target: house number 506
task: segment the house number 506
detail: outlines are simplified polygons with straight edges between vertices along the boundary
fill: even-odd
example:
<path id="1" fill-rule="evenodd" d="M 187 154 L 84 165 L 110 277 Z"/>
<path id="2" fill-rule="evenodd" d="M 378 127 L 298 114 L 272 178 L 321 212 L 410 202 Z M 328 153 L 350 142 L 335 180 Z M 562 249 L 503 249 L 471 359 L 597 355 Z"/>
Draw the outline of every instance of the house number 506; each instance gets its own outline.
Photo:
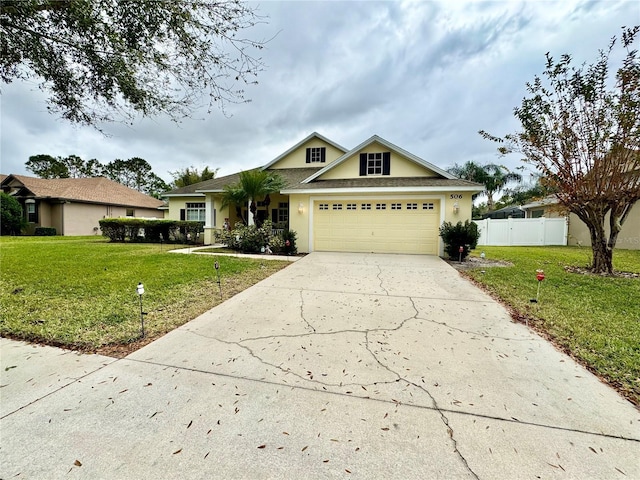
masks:
<path id="1" fill-rule="evenodd" d="M 463 197 L 463 195 L 461 194 L 451 194 L 450 197 L 450 199 L 462 199 Z"/>

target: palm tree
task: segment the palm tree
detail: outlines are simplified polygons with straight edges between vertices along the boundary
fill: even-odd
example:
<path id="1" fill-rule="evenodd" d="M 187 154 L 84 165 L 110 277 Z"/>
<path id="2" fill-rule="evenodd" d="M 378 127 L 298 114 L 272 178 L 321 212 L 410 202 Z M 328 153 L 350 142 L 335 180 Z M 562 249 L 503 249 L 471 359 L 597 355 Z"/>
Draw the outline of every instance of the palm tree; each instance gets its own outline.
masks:
<path id="1" fill-rule="evenodd" d="M 484 181 L 485 189 L 483 193 L 487 196 L 487 206 L 490 212 L 494 209 L 494 204 L 493 195 L 499 193 L 505 189 L 507 184 L 511 182 L 520 183 L 522 182 L 522 176 L 516 172 L 512 172 L 505 166 L 493 164 L 489 164 L 484 167 L 486 174 Z"/>
<path id="2" fill-rule="evenodd" d="M 224 208 L 233 205 L 236 211 L 236 216 L 245 224 L 245 220 L 242 215 L 242 205 L 246 204 L 248 200 L 245 192 L 235 184 L 233 185 L 226 185 L 224 188 L 224 192 L 221 201 L 221 207 Z"/>
<path id="3" fill-rule="evenodd" d="M 275 173 L 263 170 L 257 170 L 241 171 L 238 183 L 225 187 L 225 191 L 222 201 L 223 207 L 235 203 L 237 212 L 243 203 L 250 202 L 249 210 L 253 216 L 254 223 L 257 224 L 257 218 L 256 216 L 258 199 L 280 191 L 287 186 L 284 179 Z"/>
<path id="4" fill-rule="evenodd" d="M 462 179 L 478 183 L 483 184 L 485 188 L 481 193 L 487 196 L 487 206 L 489 211 L 494 210 L 494 196 L 504 190 L 507 184 L 511 182 L 521 183 L 522 177 L 519 173 L 512 172 L 505 166 L 493 164 L 479 165 L 472 161 L 468 161 L 464 165 L 460 166 L 456 164 L 447 171 Z"/>
<path id="5" fill-rule="evenodd" d="M 483 184 L 486 176 L 486 172 L 483 166 L 479 165 L 472 161 L 468 161 L 462 166 L 456 164 L 447 171 L 452 174 L 461 179 Z"/>

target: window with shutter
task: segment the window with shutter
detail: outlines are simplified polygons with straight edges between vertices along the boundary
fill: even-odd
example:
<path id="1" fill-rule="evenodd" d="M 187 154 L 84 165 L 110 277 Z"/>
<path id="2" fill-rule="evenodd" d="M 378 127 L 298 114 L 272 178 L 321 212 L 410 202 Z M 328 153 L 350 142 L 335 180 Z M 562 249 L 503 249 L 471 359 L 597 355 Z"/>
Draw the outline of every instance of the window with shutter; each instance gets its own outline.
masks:
<path id="1" fill-rule="evenodd" d="M 306 149 L 306 163 L 322 163 L 326 162 L 326 147 L 311 147 Z"/>
<path id="2" fill-rule="evenodd" d="M 377 152 L 373 153 L 360 153 L 360 176 L 390 175 L 390 152 Z"/>

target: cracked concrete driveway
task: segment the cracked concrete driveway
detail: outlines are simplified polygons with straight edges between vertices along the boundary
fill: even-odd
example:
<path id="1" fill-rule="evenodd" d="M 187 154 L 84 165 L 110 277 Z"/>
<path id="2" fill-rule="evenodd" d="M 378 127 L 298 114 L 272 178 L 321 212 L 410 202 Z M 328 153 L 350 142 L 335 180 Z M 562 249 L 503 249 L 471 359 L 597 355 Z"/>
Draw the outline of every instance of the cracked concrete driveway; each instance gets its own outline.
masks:
<path id="1" fill-rule="evenodd" d="M 20 357 L 15 342 L 3 342 L 2 405 L 18 389 L 24 408 L 3 408 L 0 478 L 297 478 L 604 478 L 640 478 L 640 411 L 524 326 L 512 323 L 506 311 L 437 257 L 419 256 L 313 253 L 121 361 L 92 356 L 85 369 L 53 389 L 29 390 L 27 357 Z M 10 370 L 5 369 L 9 347 L 14 349 Z"/>

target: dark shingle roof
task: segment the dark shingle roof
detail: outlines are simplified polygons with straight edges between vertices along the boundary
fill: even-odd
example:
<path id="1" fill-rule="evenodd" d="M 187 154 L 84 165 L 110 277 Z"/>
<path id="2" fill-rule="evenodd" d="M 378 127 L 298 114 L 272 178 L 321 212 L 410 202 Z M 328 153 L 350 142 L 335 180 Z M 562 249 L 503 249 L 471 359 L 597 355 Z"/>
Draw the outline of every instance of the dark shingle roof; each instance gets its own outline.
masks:
<path id="1" fill-rule="evenodd" d="M 241 172 L 238 172 L 227 176 L 216 178 L 170 191 L 165 193 L 166 196 L 173 195 L 177 196 L 197 193 L 212 192 L 219 192 L 223 190 L 225 186 L 237 183 Z M 322 167 L 314 168 L 300 168 L 278 169 L 266 169 L 269 171 L 278 174 L 287 182 L 288 188 L 298 184 L 321 169 Z"/>
<path id="2" fill-rule="evenodd" d="M 333 188 L 364 188 L 387 187 L 441 187 L 446 190 L 458 187 L 477 187 L 479 191 L 483 188 L 481 184 L 459 179 L 449 179 L 438 177 L 363 177 L 347 179 L 315 180 L 309 183 L 303 184 L 301 182 L 319 171 L 322 167 L 317 168 L 297 168 L 268 170 L 279 174 L 286 180 L 288 185 L 284 190 L 309 190 Z M 178 195 L 222 191 L 225 186 L 236 183 L 239 178 L 239 173 L 202 182 L 168 192 L 167 195 Z"/>

